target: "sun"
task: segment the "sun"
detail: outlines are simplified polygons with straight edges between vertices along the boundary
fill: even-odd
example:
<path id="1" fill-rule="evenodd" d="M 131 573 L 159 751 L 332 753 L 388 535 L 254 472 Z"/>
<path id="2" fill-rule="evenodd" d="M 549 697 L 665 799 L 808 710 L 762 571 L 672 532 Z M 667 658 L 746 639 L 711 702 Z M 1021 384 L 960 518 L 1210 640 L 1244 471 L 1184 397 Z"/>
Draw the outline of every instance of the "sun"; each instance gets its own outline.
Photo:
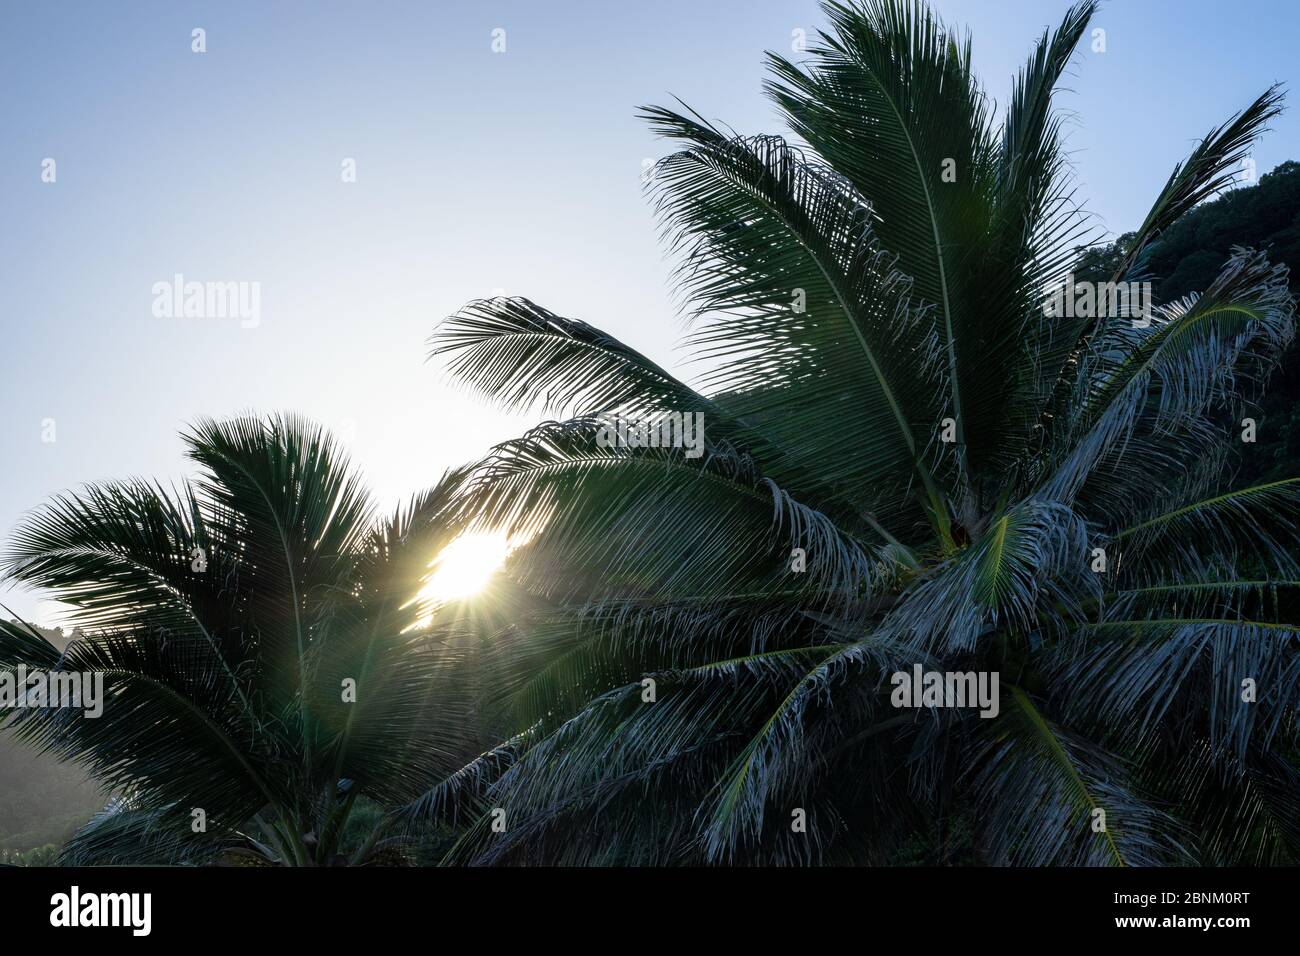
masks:
<path id="1" fill-rule="evenodd" d="M 419 600 L 440 604 L 472 596 L 483 589 L 514 548 L 505 534 L 467 532 L 459 536 L 442 549 L 430 564 L 433 573 L 418 595 Z"/>

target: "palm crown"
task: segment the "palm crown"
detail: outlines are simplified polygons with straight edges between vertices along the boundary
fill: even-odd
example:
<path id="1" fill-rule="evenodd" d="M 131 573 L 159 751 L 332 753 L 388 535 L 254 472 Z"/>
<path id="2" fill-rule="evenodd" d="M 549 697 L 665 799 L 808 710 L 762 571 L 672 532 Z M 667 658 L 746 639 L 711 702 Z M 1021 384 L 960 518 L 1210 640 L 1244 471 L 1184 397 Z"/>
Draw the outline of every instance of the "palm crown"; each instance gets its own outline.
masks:
<path id="1" fill-rule="evenodd" d="M 198 423 L 185 438 L 200 475 L 174 492 L 141 481 L 100 484 L 53 500 L 19 527 L 3 569 L 72 605 L 86 636 L 62 653 L 23 624 L 0 622 L 0 666 L 103 672 L 109 698 L 98 720 L 60 709 L 15 711 L 8 720 L 22 738 L 87 764 L 122 799 L 75 838 L 66 857 L 79 862 L 200 861 L 237 854 L 296 864 L 368 860 L 384 838 L 414 839 L 430 821 L 459 827 L 450 862 L 967 861 L 1006 863 L 1294 862 L 1300 854 L 1297 759 L 1300 478 L 1241 488 L 1232 480 L 1241 413 L 1294 333 L 1286 273 L 1252 250 L 1238 250 L 1201 294 L 1159 305 L 1140 322 L 1111 310 L 1044 310 L 1044 299 L 1070 272 L 1089 225 L 1076 204 L 1051 97 L 1095 8 L 1086 0 L 1039 40 L 998 119 L 971 76 L 969 43 L 911 0 L 825 5 L 830 24 L 801 66 L 773 55 L 767 89 L 796 138 L 734 135 L 685 110 L 645 109 L 650 124 L 681 147 L 657 165 L 651 184 L 694 322 L 688 343 L 709 370 L 694 388 L 598 329 L 517 298 L 474 302 L 437 329 L 432 346 L 457 376 L 508 407 L 545 403 L 559 415 L 377 522 L 356 476 L 325 433 L 293 417 Z M 1221 188 L 1281 102 L 1272 89 L 1205 139 L 1171 175 L 1109 280 L 1136 282 L 1163 230 Z M 520 542 L 492 619 L 430 621 L 417 595 L 431 555 L 472 524 L 496 525 Z M 999 675 L 989 720 L 971 708 L 899 708 L 892 676 L 914 669 Z M 608 437 L 608 414 L 650 421 L 676 412 L 703 415 L 704 452 Z M 346 823 L 361 801 L 380 807 L 380 823 L 344 857 Z M 476 713 L 485 686 L 503 712 Z"/>
<path id="2" fill-rule="evenodd" d="M 142 481 L 104 483 L 56 499 L 31 515 L 16 535 L 4 562 L 14 578 L 48 588 L 72 607 L 85 635 L 62 654 L 31 628 L 0 621 L 0 667 L 103 673 L 107 700 L 97 720 L 70 709 L 16 710 L 10 719 L 19 738 L 84 763 L 117 798 L 65 848 L 65 860 L 78 863 L 195 862 L 253 857 L 290 866 L 364 861 L 388 839 L 411 837 L 399 814 L 404 805 L 476 753 L 471 683 L 453 675 L 463 647 L 452 630 L 430 631 L 416 596 L 431 555 L 455 536 L 457 526 L 444 520 L 454 474 L 386 520 L 375 520 L 363 488 L 332 440 L 320 429 L 294 417 L 199 422 L 184 438 L 201 475 L 174 492 Z M 340 852 L 346 824 L 359 802 L 377 804 L 382 816 L 345 856 Z"/>
<path id="3" fill-rule="evenodd" d="M 1038 41 L 998 121 L 972 76 L 969 43 L 917 2 L 826 3 L 829 24 L 801 66 L 772 54 L 766 88 L 798 140 L 731 134 L 686 109 L 646 108 L 645 119 L 681 148 L 657 164 L 651 185 L 694 322 L 687 343 L 710 370 L 695 389 L 599 329 L 518 298 L 474 302 L 439 326 L 432 343 L 455 376 L 509 407 L 541 401 L 565 417 L 500 446 L 467 477 L 455 513 L 532 537 L 514 566 L 516 582 L 547 605 L 495 641 L 518 735 L 425 796 L 424 810 L 468 812 L 472 821 L 452 858 L 480 861 L 652 862 L 967 859 L 1003 863 L 1265 862 L 1296 858 L 1296 549 L 1298 480 L 1234 488 L 1230 465 L 1240 411 L 1293 334 L 1286 272 L 1241 249 L 1203 293 L 1156 307 L 1149 320 L 1044 310 L 1044 295 L 1067 275 L 1089 226 L 1076 205 L 1052 95 L 1095 9 L 1087 0 Z M 1272 89 L 1205 139 L 1167 180 L 1112 281 L 1140 281 L 1146 251 L 1182 213 L 1229 184 L 1246 150 L 1281 104 Z M 891 705 L 890 674 L 915 666 L 1001 675 L 998 717 L 954 709 L 905 710 Z M 686 411 L 704 415 L 707 453 L 597 441 L 605 412 L 645 418 Z"/>

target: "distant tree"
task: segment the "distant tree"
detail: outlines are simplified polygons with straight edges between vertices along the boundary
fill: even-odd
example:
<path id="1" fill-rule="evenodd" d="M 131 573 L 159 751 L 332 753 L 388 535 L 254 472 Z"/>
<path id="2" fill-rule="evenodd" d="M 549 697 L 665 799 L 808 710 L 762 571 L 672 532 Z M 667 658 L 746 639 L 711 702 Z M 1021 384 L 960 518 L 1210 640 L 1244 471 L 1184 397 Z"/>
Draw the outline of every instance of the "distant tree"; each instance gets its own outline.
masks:
<path id="1" fill-rule="evenodd" d="M 61 844 L 105 804 L 105 797 L 82 768 L 66 763 L 0 733 L 0 850 L 23 851 L 47 844 Z M 62 651 L 71 639 L 58 630 L 37 627 L 36 631 Z"/>
<path id="2" fill-rule="evenodd" d="M 1288 160 L 1260 178 L 1257 185 L 1239 185 L 1193 209 L 1150 244 L 1143 263 L 1143 272 L 1152 282 L 1156 301 L 1166 303 L 1208 287 L 1235 246 L 1259 249 L 1289 268 L 1292 291 L 1300 294 L 1300 163 Z M 1233 450 L 1232 460 L 1243 481 L 1264 481 L 1300 474 L 1300 344 L 1294 343 L 1282 354 L 1262 398 L 1247 405 L 1244 411 L 1257 419 L 1259 426 L 1256 444 L 1241 444 Z M 1114 273 L 1114 264 L 1126 252 L 1134 234 L 1128 233 L 1109 243 L 1081 250 L 1074 269 L 1077 280 L 1104 281 Z"/>
<path id="3" fill-rule="evenodd" d="M 1123 269 L 1136 235 L 1136 233 L 1126 233 L 1109 243 L 1076 249 L 1078 256 L 1073 269 L 1075 277 L 1079 281 L 1106 282 Z"/>
<path id="4" fill-rule="evenodd" d="M 54 844 L 48 844 L 32 848 L 26 851 L 6 850 L 0 850 L 0 865 L 27 867 L 47 867 L 57 865 L 59 857 L 59 847 Z"/>

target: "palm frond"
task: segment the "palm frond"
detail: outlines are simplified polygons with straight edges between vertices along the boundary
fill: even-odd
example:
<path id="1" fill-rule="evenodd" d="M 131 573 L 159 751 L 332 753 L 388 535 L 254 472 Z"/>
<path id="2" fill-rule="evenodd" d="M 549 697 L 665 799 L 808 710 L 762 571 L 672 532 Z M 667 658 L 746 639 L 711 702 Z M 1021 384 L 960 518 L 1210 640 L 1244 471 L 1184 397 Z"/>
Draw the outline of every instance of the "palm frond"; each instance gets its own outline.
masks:
<path id="1" fill-rule="evenodd" d="M 521 571 L 525 579 L 555 596 L 687 596 L 770 590 L 799 584 L 849 597 L 881 575 L 870 548 L 840 532 L 828 518 L 791 498 L 756 469 L 752 461 L 713 447 L 694 460 L 678 448 L 642 448 L 598 441 L 602 422 L 579 419 L 541 425 L 523 438 L 499 445 L 474 476 L 459 504 L 464 518 L 531 541 Z M 791 553 L 802 547 L 810 559 L 805 582 L 792 571 Z M 657 544 L 647 548 L 647 533 Z"/>
<path id="2" fill-rule="evenodd" d="M 1132 770 L 1123 761 L 1049 719 L 1021 688 L 1012 686 L 1006 690 L 1003 715 L 976 756 L 971 784 L 982 809 L 980 824 L 990 862 L 1002 865 L 1037 866 L 1048 865 L 1137 866 L 1166 864 L 1187 858 L 1176 823 L 1135 786 Z"/>
<path id="3" fill-rule="evenodd" d="M 729 407 L 796 461 L 824 459 L 817 476 L 832 486 L 919 480 L 934 502 L 938 494 L 923 456 L 942 418 L 938 342 L 909 296 L 910 286 L 872 236 L 871 211 L 843 181 L 776 137 L 731 138 L 702 122 L 663 108 L 647 108 L 643 113 L 659 134 L 691 143 L 657 164 L 654 185 L 666 230 L 684 255 L 680 278 L 704 322 L 689 339 L 697 357 L 718 366 L 706 379 L 707 388 L 728 395 Z M 783 461 L 764 462 L 777 480 L 784 480 Z"/>
<path id="4" fill-rule="evenodd" d="M 974 288 L 969 282 L 974 257 L 969 254 L 986 232 L 993 215 L 991 200 L 996 179 L 995 150 L 988 107 L 974 80 L 970 66 L 970 43 L 949 30 L 925 4 L 908 0 L 869 0 L 861 3 L 823 5 L 834 32 L 820 34 L 820 42 L 810 49 L 811 63 L 806 71 L 777 56 L 769 58 L 773 76 L 767 87 L 797 133 L 872 206 L 880 243 L 898 257 L 898 268 L 913 279 L 919 299 L 935 307 L 934 323 L 946 358 L 946 384 L 961 446 L 966 444 L 967 376 L 975 371 L 962 347 L 965 326 L 976 318 L 966 307 Z"/>
<path id="5" fill-rule="evenodd" d="M 430 356 L 449 356 L 448 373 L 508 409 L 519 410 L 540 402 L 546 411 L 557 414 L 586 415 L 595 412 L 621 410 L 636 412 L 699 410 L 708 406 L 708 401 L 643 355 L 589 324 L 554 314 L 525 298 L 499 298 L 472 302 L 440 324 L 430 339 Z"/>

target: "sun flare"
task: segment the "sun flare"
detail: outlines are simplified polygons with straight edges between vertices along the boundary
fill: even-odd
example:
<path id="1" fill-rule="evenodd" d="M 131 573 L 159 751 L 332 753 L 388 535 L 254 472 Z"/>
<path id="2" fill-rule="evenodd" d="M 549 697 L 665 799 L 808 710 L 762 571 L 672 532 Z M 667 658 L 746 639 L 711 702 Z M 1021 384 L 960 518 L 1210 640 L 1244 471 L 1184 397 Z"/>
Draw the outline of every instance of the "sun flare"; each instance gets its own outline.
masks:
<path id="1" fill-rule="evenodd" d="M 432 574 L 417 596 L 424 601 L 443 603 L 472 596 L 483 589 L 513 550 L 513 546 L 504 534 L 476 533 L 464 533 L 447 545 L 431 562 Z"/>

